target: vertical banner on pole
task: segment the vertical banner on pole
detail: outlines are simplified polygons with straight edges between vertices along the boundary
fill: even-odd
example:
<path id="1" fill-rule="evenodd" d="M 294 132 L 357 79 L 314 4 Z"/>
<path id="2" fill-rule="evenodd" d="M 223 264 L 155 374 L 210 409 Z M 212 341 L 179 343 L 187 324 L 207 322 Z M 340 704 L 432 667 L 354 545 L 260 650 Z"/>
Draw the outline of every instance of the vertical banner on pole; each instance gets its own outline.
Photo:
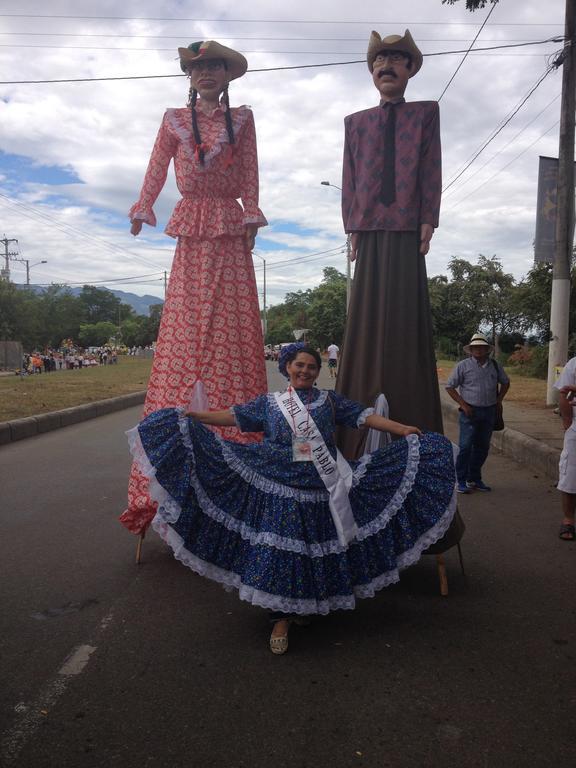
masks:
<path id="1" fill-rule="evenodd" d="M 555 263 L 556 239 L 557 193 L 559 160 L 555 158 L 540 156 L 539 161 L 538 189 L 537 200 L 536 227 L 534 251 L 534 263 Z"/>
<path id="2" fill-rule="evenodd" d="M 535 263 L 549 262 L 554 263 L 555 257 L 556 235 L 557 197 L 558 171 L 558 159 L 540 156 L 539 163 L 536 226 L 534 253 Z"/>

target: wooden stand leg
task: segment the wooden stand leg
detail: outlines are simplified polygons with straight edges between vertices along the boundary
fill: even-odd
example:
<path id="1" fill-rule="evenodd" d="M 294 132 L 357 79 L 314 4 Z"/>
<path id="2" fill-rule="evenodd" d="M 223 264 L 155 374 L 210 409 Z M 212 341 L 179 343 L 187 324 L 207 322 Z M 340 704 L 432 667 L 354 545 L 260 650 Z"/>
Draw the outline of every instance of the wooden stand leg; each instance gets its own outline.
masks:
<path id="1" fill-rule="evenodd" d="M 145 531 L 142 531 L 139 537 L 138 538 L 136 554 L 136 564 L 140 564 L 141 560 L 141 558 L 142 548 L 145 536 Z"/>
<path id="2" fill-rule="evenodd" d="M 462 574 L 465 578 L 466 575 L 464 567 L 463 557 L 460 542 L 458 542 L 457 547 L 459 558 Z"/>
<path id="3" fill-rule="evenodd" d="M 448 596 L 448 585 L 445 562 L 443 554 L 436 555 L 438 574 L 440 586 L 440 592 L 442 596 Z"/>

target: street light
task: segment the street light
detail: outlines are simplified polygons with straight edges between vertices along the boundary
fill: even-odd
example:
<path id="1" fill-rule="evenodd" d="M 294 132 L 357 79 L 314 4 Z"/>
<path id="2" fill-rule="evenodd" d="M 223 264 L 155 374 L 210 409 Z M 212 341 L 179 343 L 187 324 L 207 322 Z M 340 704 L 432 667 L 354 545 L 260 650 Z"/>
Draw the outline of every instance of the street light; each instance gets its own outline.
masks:
<path id="1" fill-rule="evenodd" d="M 266 343 L 267 327 L 267 320 L 266 297 L 266 260 L 261 256 L 253 251 L 253 255 L 257 256 L 263 263 L 263 331 L 264 343 Z"/>
<path id="2" fill-rule="evenodd" d="M 351 262 L 350 258 L 351 254 L 351 235 L 347 234 L 346 247 L 347 252 L 346 265 L 346 307 L 347 313 L 349 308 L 351 289 Z M 320 182 L 322 185 L 332 187 L 342 192 L 342 189 L 326 180 Z"/>
<path id="3" fill-rule="evenodd" d="M 29 260 L 23 259 L 24 262 L 26 266 L 26 285 L 30 285 L 30 268 L 40 264 L 44 264 L 47 263 L 47 260 L 43 260 L 33 263 L 35 264 L 30 265 Z"/>

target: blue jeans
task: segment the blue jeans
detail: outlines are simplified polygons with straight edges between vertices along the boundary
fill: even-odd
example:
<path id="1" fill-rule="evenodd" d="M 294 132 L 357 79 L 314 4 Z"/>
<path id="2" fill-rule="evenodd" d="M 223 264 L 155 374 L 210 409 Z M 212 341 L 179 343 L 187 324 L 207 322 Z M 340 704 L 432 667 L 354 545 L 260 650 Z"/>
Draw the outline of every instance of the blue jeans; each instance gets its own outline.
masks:
<path id="1" fill-rule="evenodd" d="M 484 407 L 473 407 L 473 412 L 471 418 L 467 417 L 463 411 L 460 412 L 459 421 L 460 432 L 459 437 L 459 453 L 456 463 L 456 471 L 458 483 L 473 482 L 481 481 L 481 469 L 488 455 L 493 428 L 496 405 Z"/>

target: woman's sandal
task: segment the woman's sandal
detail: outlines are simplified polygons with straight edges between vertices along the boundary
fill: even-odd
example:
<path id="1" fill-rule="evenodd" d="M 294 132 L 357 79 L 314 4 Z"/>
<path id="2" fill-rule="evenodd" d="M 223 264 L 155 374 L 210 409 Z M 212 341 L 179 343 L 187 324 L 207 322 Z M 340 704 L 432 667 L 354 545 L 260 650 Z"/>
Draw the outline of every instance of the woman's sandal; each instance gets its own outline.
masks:
<path id="1" fill-rule="evenodd" d="M 288 627 L 284 635 L 271 635 L 270 637 L 269 646 L 272 653 L 276 655 L 281 655 L 285 653 L 288 649 L 288 640 L 289 622 Z"/>
<path id="2" fill-rule="evenodd" d="M 566 541 L 574 541 L 576 537 L 576 529 L 574 524 L 569 524 L 563 523 L 560 528 L 559 533 L 559 539 Z"/>

